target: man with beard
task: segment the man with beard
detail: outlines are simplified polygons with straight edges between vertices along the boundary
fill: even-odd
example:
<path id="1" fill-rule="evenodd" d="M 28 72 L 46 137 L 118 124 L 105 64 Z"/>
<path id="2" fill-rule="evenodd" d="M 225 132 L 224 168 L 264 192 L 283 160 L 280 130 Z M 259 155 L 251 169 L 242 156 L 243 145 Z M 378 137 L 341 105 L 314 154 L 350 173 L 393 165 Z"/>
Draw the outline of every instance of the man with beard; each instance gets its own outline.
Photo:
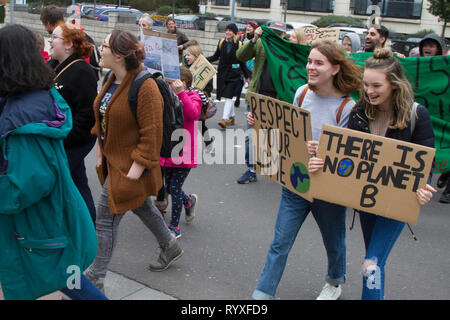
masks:
<path id="1" fill-rule="evenodd" d="M 384 47 L 388 38 L 389 32 L 387 28 L 381 25 L 378 29 L 374 26 L 373 25 L 369 30 L 365 40 L 365 46 L 362 51 L 363 52 L 373 52 L 376 47 Z"/>
<path id="2" fill-rule="evenodd" d="M 379 47 L 381 48 L 385 47 L 387 40 L 388 40 L 389 32 L 387 28 L 383 26 L 373 26 L 371 27 L 370 27 L 367 35 L 366 36 L 365 43 L 365 47 L 359 52 L 374 52 L 375 48 Z M 403 58 L 406 56 L 403 54 L 398 52 L 394 52 L 394 54 L 398 57 Z"/>

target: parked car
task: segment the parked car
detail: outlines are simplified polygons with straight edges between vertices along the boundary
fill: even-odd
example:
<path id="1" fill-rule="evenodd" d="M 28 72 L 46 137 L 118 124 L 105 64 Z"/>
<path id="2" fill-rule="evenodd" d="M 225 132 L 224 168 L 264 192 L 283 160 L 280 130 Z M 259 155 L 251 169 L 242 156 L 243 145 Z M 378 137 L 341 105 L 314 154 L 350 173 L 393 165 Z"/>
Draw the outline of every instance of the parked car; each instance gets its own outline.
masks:
<path id="1" fill-rule="evenodd" d="M 208 20 L 218 20 L 214 17 L 205 16 L 193 15 L 176 15 L 174 21 L 175 19 L 176 26 L 179 28 L 188 29 L 205 30 L 205 21 Z"/>
<path id="2" fill-rule="evenodd" d="M 339 43 L 341 44 L 343 36 L 346 33 L 357 33 L 360 38 L 361 42 L 361 44 L 362 46 L 365 42 L 365 38 L 368 32 L 368 29 L 359 27 L 355 27 L 337 26 L 334 26 L 330 27 L 326 27 L 332 29 L 336 29 L 340 30 L 339 37 Z"/>
<path id="3" fill-rule="evenodd" d="M 239 31 L 239 33 L 245 33 L 247 25 L 247 21 L 251 21 L 248 19 L 246 19 L 236 18 L 234 21 Z M 220 32 L 224 32 L 226 28 L 227 25 L 231 23 L 231 19 L 230 17 L 226 17 L 221 20 L 220 21 L 218 25 L 218 31 Z"/>
<path id="4" fill-rule="evenodd" d="M 108 17 L 110 13 L 114 12 L 123 13 L 132 13 L 136 15 L 136 24 L 138 24 L 139 20 L 143 13 L 139 10 L 128 7 L 108 6 L 104 6 L 96 10 L 95 16 L 94 16 L 96 20 L 103 21 L 108 21 Z"/>
<path id="5" fill-rule="evenodd" d="M 317 28 L 317 26 L 309 23 L 291 22 L 286 22 L 286 26 L 288 31 L 300 28 L 306 27 L 313 28 Z"/>

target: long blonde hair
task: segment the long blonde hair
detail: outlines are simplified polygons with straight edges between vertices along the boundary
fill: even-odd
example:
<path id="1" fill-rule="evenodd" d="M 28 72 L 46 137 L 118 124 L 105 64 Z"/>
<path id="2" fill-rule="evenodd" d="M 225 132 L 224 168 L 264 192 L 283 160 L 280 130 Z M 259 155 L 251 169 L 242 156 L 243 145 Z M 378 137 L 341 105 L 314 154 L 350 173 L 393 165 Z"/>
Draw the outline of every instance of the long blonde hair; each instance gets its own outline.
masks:
<path id="1" fill-rule="evenodd" d="M 389 124 L 389 128 L 394 129 L 403 129 L 407 127 L 411 114 L 411 106 L 414 100 L 414 94 L 410 83 L 404 73 L 401 65 L 398 59 L 394 57 L 390 49 L 384 48 L 379 48 L 374 51 L 373 56 L 366 61 L 365 66 L 365 70 L 369 69 L 380 70 L 384 72 L 393 89 L 392 100 L 394 111 L 394 117 L 392 123 Z M 360 100 L 356 103 L 355 108 L 361 105 L 363 106 L 365 113 L 369 120 L 374 121 L 377 115 L 377 107 L 372 105 L 369 100 L 368 96 L 363 87 L 360 87 Z"/>

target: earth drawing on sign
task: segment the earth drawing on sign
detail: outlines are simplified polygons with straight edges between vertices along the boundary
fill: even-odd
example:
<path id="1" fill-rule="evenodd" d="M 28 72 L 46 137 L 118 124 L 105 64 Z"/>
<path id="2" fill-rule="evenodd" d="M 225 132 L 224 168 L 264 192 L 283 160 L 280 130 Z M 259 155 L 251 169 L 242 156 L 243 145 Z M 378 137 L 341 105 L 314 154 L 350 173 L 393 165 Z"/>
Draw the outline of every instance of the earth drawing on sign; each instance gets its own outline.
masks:
<path id="1" fill-rule="evenodd" d="M 307 169 L 305 165 L 299 162 L 296 162 L 292 164 L 290 171 L 290 177 L 291 183 L 294 189 L 301 193 L 305 193 L 309 191 L 310 185 L 310 177 L 308 173 Z"/>

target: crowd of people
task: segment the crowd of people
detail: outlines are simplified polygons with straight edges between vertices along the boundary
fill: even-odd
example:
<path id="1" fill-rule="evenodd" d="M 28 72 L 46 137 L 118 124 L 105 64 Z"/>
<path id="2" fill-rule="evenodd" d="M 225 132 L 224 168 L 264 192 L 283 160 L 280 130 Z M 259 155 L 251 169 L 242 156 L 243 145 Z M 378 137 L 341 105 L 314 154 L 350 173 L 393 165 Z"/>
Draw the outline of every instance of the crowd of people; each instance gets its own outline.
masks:
<path id="1" fill-rule="evenodd" d="M 139 22 L 140 31 L 138 35 L 122 30 L 113 30 L 97 49 L 80 25 L 65 21 L 57 7 L 48 6 L 41 12 L 41 20 L 50 37 L 48 54 L 43 52 L 42 39 L 23 26 L 9 25 L 0 30 L 0 192 L 0 257 L 0 283 L 6 299 L 35 299 L 58 289 L 71 299 L 106 299 L 104 288 L 106 274 L 117 240 L 120 221 L 128 211 L 135 213 L 157 239 L 161 251 L 156 261 L 149 264 L 148 269 L 153 272 L 164 271 L 185 254 L 178 240 L 181 236 L 180 221 L 184 208 L 185 222 L 192 223 L 199 200 L 198 195 L 186 193 L 183 186 L 192 169 L 197 168 L 197 127 L 201 122 L 203 141 L 207 147 L 213 144 L 201 115 L 213 91 L 213 80 L 202 90 L 193 87 L 189 68 L 202 53 L 200 45 L 177 29 L 174 20 L 169 18 L 166 23 L 168 32 L 176 35 L 180 62 L 180 79 L 170 82 L 170 88 L 182 106 L 184 133 L 190 137 L 177 154 L 162 155 L 165 98 L 154 78 L 145 79 L 139 88 L 135 113 L 130 112 L 129 93 L 136 79 L 144 72 L 145 50 L 141 40 L 144 29 L 152 30 L 151 16 L 143 15 Z M 324 161 L 316 156 L 322 125 L 329 124 L 427 146 L 434 147 L 433 129 L 426 107 L 413 108 L 414 94 L 398 60 L 386 46 L 389 31 L 385 28 L 371 27 L 363 47 L 358 36 L 350 32 L 344 36 L 341 45 L 331 41 L 313 42 L 306 66 L 308 79 L 306 84 L 298 88 L 291 104 L 308 110 L 311 115 L 312 139 L 306 143 L 311 157 L 307 170 L 312 176 L 323 167 Z M 319 227 L 327 254 L 328 266 L 325 284 L 317 300 L 337 300 L 341 294 L 346 278 L 346 207 L 320 200 L 309 201 L 283 187 L 272 241 L 269 247 L 265 264 L 252 297 L 256 299 L 274 299 L 291 249 L 306 217 L 311 212 Z M 235 111 L 245 82 L 249 91 L 278 99 L 261 38 L 263 30 L 255 21 L 249 21 L 244 38 L 238 37 L 238 27 L 233 23 L 227 25 L 224 38 L 219 40 L 214 54 L 206 58 L 211 62 L 218 61 L 216 99 L 225 98 L 224 110 L 218 125 L 224 129 L 235 124 Z M 363 274 L 362 299 L 384 299 L 386 259 L 406 223 L 365 212 L 359 212 L 366 252 L 362 265 Z M 255 123 L 247 100 L 247 127 L 245 143 L 246 170 L 236 182 L 243 184 L 258 181 L 251 155 L 251 128 Z M 96 169 L 102 190 L 95 206 L 88 183 L 84 160 L 96 144 Z M 288 38 L 285 22 L 274 22 L 269 27 L 277 36 L 302 45 L 308 44 L 303 29 L 296 29 Z M 444 55 L 443 43 L 434 35 L 428 35 L 419 44 L 419 56 Z M 445 189 L 440 200 L 450 204 L 450 175 L 448 171 L 440 176 L 436 187 Z M 347 56 L 353 52 L 373 52 L 373 56 L 366 61 L 363 73 Z M 415 192 L 420 206 L 428 203 L 436 190 L 429 184 Z M 67 282 L 67 266 L 78 266 L 82 272 L 77 286 Z M 98 68 L 111 69 L 97 92 Z M 164 216 L 170 197 L 171 220 L 167 225 Z M 350 99 L 348 94 L 360 90 L 359 101 Z"/>

